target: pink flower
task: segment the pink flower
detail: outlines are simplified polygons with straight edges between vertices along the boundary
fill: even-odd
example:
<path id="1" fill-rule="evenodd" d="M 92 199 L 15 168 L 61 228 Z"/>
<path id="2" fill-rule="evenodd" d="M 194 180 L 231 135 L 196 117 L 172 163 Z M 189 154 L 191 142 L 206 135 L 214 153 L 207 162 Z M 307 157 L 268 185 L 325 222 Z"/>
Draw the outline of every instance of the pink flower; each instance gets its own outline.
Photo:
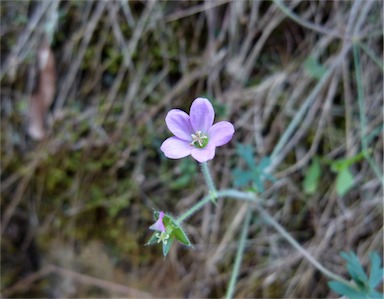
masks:
<path id="1" fill-rule="evenodd" d="M 202 163 L 214 158 L 216 147 L 224 145 L 230 141 L 235 131 L 233 126 L 230 122 L 224 121 L 219 122 L 213 125 L 215 113 L 212 105 L 208 99 L 204 98 L 196 98 L 192 104 L 190 110 L 190 115 L 179 109 L 173 109 L 169 111 L 165 119 L 168 128 L 175 136 L 166 139 L 162 144 L 160 149 L 164 152 L 165 156 L 172 159 L 179 159 L 190 155 L 199 162 Z"/>
<path id="2" fill-rule="evenodd" d="M 159 214 L 159 218 L 158 219 L 154 224 L 149 227 L 152 230 L 163 232 L 166 230 L 163 223 L 164 212 L 161 211 Z"/>

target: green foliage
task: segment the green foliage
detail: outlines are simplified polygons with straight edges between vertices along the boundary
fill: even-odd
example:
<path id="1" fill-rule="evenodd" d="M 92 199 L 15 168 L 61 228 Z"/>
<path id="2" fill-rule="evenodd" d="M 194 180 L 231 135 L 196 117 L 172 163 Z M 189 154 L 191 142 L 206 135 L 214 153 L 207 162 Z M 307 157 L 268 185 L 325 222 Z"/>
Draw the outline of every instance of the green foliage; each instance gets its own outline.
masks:
<path id="1" fill-rule="evenodd" d="M 188 186 L 195 176 L 197 172 L 197 164 L 193 161 L 190 159 L 183 159 L 180 164 L 180 171 L 181 175 L 175 180 L 170 183 L 170 187 L 177 190 L 182 189 Z"/>
<path id="2" fill-rule="evenodd" d="M 304 68 L 307 73 L 312 77 L 315 79 L 316 79 L 320 80 L 327 70 L 324 66 L 319 63 L 317 59 L 311 56 L 310 56 L 305 60 L 304 64 Z"/>
<path id="3" fill-rule="evenodd" d="M 336 189 L 337 193 L 339 196 L 343 196 L 352 188 L 353 184 L 353 176 L 348 168 L 341 169 L 338 173 L 336 181 Z"/>
<path id="4" fill-rule="evenodd" d="M 317 191 L 319 182 L 320 182 L 322 172 L 321 163 L 325 163 L 330 165 L 332 171 L 336 173 L 336 191 L 339 196 L 343 196 L 349 192 L 353 186 L 354 177 L 351 172 L 350 167 L 354 164 L 365 158 L 370 154 L 370 150 L 366 151 L 362 151 L 356 155 L 352 157 L 343 159 L 332 160 L 328 160 L 323 158 L 315 157 L 314 158 L 310 166 L 305 173 L 303 185 L 304 192 L 308 194 L 313 194 Z"/>
<path id="5" fill-rule="evenodd" d="M 317 190 L 320 179 L 321 173 L 321 168 L 320 161 L 318 157 L 314 157 L 314 158 L 311 165 L 306 172 L 304 181 L 303 186 L 305 193 L 310 194 L 314 194 Z"/>
<path id="6" fill-rule="evenodd" d="M 228 114 L 228 107 L 224 104 L 216 100 L 213 96 L 206 94 L 204 95 L 203 93 L 202 97 L 206 97 L 206 98 L 210 99 L 215 111 L 216 117 L 219 118 L 226 117 Z"/>
<path id="7" fill-rule="evenodd" d="M 383 278 L 383 268 L 381 268 L 381 259 L 377 253 L 378 252 L 372 252 L 370 255 L 370 273 L 369 278 L 363 268 L 358 258 L 355 253 L 351 252 L 350 253 L 342 252 L 341 255 L 347 262 L 347 269 L 352 279 L 355 284 L 355 287 L 350 286 L 338 281 L 332 281 L 328 282 L 329 287 L 334 291 L 339 294 L 346 296 L 351 299 L 370 298 L 383 298 L 383 294 L 382 294 L 375 290 L 379 283 Z"/>
<path id="8" fill-rule="evenodd" d="M 363 151 L 350 158 L 336 160 L 330 162 L 332 171 L 337 172 L 336 185 L 336 191 L 339 196 L 344 196 L 352 187 L 354 178 L 349 168 L 355 163 L 363 159 L 368 155 L 368 151 Z"/>
<path id="9" fill-rule="evenodd" d="M 274 182 L 275 178 L 266 171 L 269 166 L 271 162 L 269 157 L 263 157 L 258 164 L 256 164 L 253 153 L 253 148 L 249 145 L 237 144 L 237 152 L 240 157 L 244 159 L 249 169 L 236 168 L 232 173 L 234 179 L 234 183 L 236 187 L 244 187 L 251 184 L 252 188 L 256 189 L 259 193 L 264 191 L 264 182 L 267 180 Z"/>

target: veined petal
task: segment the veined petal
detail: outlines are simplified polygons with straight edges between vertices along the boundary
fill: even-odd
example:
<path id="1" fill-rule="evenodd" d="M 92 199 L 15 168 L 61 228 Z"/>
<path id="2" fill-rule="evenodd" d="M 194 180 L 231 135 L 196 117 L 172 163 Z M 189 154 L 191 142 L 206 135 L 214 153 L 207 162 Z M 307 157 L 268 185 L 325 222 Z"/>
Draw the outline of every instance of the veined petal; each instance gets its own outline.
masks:
<path id="1" fill-rule="evenodd" d="M 183 140 L 176 137 L 170 137 L 163 142 L 160 148 L 162 150 L 166 157 L 173 159 L 179 159 L 187 156 L 190 155 L 193 148 L 188 141 Z"/>
<path id="2" fill-rule="evenodd" d="M 208 143 L 208 144 L 206 147 L 202 148 L 196 148 L 194 147 L 191 152 L 192 157 L 201 163 L 205 162 L 214 158 L 215 154 L 215 147 L 212 143 Z"/>
<path id="3" fill-rule="evenodd" d="M 194 132 L 201 131 L 204 133 L 207 133 L 209 129 L 212 125 L 214 120 L 214 110 L 212 105 L 208 99 L 204 98 L 199 98 L 195 99 L 191 106 L 190 111 L 190 120 L 192 127 L 194 130 Z"/>
<path id="4" fill-rule="evenodd" d="M 208 133 L 209 143 L 213 143 L 216 146 L 221 146 L 227 143 L 231 140 L 233 135 L 235 131 L 234 127 L 230 122 L 224 121 L 222 121 L 215 124 L 209 129 Z"/>
<path id="5" fill-rule="evenodd" d="M 193 131 L 190 120 L 190 116 L 185 112 L 181 110 L 177 109 L 173 109 L 168 112 L 168 113 L 165 119 L 168 128 L 174 135 L 180 139 L 188 141 L 191 141 L 191 134 L 195 131 Z"/>

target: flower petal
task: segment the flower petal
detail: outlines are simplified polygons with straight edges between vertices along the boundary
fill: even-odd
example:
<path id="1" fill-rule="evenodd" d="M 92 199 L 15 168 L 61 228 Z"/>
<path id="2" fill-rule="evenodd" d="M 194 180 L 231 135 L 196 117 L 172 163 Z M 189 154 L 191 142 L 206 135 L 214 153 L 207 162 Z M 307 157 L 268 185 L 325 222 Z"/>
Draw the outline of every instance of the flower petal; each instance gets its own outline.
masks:
<path id="1" fill-rule="evenodd" d="M 149 227 L 149 229 L 153 230 L 158 231 L 164 232 L 166 230 L 163 223 L 164 212 L 161 211 L 159 214 L 159 218 L 158 219 L 154 224 Z"/>
<path id="2" fill-rule="evenodd" d="M 215 124 L 209 129 L 208 133 L 209 143 L 213 143 L 216 146 L 221 146 L 227 143 L 231 140 L 233 135 L 235 131 L 234 127 L 230 122 L 224 121 L 222 121 Z"/>
<path id="3" fill-rule="evenodd" d="M 192 127 L 194 130 L 194 132 L 201 131 L 204 133 L 207 133 L 209 129 L 212 125 L 214 120 L 214 110 L 212 105 L 208 99 L 204 98 L 199 98 L 195 99 L 191 106 L 190 111 L 190 120 Z"/>
<path id="4" fill-rule="evenodd" d="M 212 143 L 208 143 L 208 144 L 206 147 L 202 148 L 193 148 L 191 154 L 194 159 L 201 163 L 205 162 L 214 158 L 215 154 L 215 147 Z"/>
<path id="5" fill-rule="evenodd" d="M 163 142 L 160 148 L 164 153 L 166 157 L 173 159 L 179 159 L 187 156 L 190 155 L 193 148 L 188 141 L 183 140 L 176 137 L 170 137 Z"/>
<path id="6" fill-rule="evenodd" d="M 177 109 L 173 109 L 168 112 L 168 113 L 165 119 L 168 128 L 174 135 L 180 139 L 188 141 L 192 141 L 191 134 L 194 133 L 194 132 L 191 125 L 189 115 L 185 112 L 181 110 Z"/>

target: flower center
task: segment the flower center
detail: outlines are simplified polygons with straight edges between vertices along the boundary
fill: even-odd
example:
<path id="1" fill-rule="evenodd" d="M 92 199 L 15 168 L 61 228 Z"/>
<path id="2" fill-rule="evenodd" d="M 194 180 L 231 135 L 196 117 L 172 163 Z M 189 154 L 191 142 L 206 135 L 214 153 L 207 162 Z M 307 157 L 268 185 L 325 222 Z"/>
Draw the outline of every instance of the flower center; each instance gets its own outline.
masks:
<path id="1" fill-rule="evenodd" d="M 156 233 L 155 235 L 158 239 L 157 243 L 164 242 L 162 243 L 167 244 L 168 240 L 166 239 L 169 239 L 169 234 L 165 233 L 166 232 L 162 232 L 160 233 Z"/>
<path id="2" fill-rule="evenodd" d="M 198 148 L 204 148 L 208 143 L 208 137 L 200 131 L 198 131 L 194 134 L 191 134 L 192 140 L 193 141 L 189 144 L 192 146 L 194 146 Z"/>

